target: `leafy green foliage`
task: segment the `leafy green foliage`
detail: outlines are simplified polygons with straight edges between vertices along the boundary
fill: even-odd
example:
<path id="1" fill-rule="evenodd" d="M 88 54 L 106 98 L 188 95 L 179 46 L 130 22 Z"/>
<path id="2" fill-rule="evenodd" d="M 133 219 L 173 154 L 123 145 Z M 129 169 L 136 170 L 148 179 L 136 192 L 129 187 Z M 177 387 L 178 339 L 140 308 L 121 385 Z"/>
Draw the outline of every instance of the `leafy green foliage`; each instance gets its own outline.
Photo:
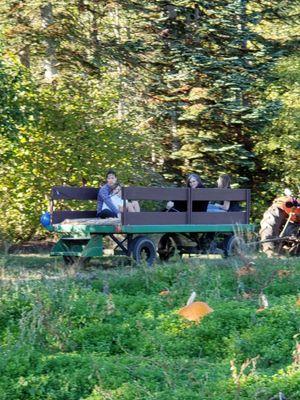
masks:
<path id="1" fill-rule="evenodd" d="M 193 170 L 199 172 L 207 185 L 215 185 L 217 175 L 225 172 L 231 174 L 235 184 L 251 188 L 254 192 L 253 219 L 259 220 L 266 205 L 283 186 L 297 187 L 299 148 L 298 142 L 299 84 L 296 17 L 299 12 L 298 2 L 237 0 L 197 1 L 114 1 L 70 0 L 45 2 L 41 0 L 16 1 L 6 0 L 0 4 L 1 22 L 0 91 L 1 124 L 0 205 L 4 215 L 0 223 L 1 237 L 11 241 L 28 239 L 38 231 L 38 217 L 47 206 L 47 196 L 52 186 L 61 183 L 81 185 L 83 179 L 90 185 L 98 185 L 108 167 L 115 167 L 123 183 L 164 185 L 182 182 L 185 174 Z"/>
<path id="2" fill-rule="evenodd" d="M 0 295 L 2 306 L 0 316 L 1 338 L 0 370 L 1 374 L 0 399 L 75 399 L 82 398 L 92 400 L 105 398 L 118 399 L 160 398 L 189 399 L 231 399 L 235 397 L 246 400 L 258 395 L 265 400 L 282 392 L 291 399 L 296 399 L 299 393 L 299 374 L 295 347 L 300 325 L 300 308 L 296 305 L 300 276 L 299 262 L 289 260 L 267 261 L 263 258 L 256 260 L 257 274 L 239 276 L 237 268 L 242 267 L 237 259 L 231 266 L 228 260 L 195 260 L 190 262 L 165 265 L 150 270 L 126 268 L 74 273 L 61 271 L 61 264 L 44 257 L 5 256 L 1 258 L 3 276 L 12 281 L 2 284 Z M 177 310 L 184 305 L 192 290 L 197 291 L 197 299 L 207 302 L 215 310 L 198 324 L 186 321 L 177 315 Z M 258 314 L 258 295 L 262 284 L 271 306 Z M 244 298 L 238 291 L 241 280 L 252 289 L 252 297 Z M 103 293 L 103 285 L 109 286 L 110 296 Z M 238 375 L 247 359 L 253 361 Z M 160 296 L 159 292 L 168 287 L 168 296 Z M 282 276 L 277 271 L 290 271 L 290 275 Z M 286 278 L 292 284 L 287 291 Z"/>
<path id="3" fill-rule="evenodd" d="M 27 99 L 33 99 L 38 118 L 26 126 L 14 124 L 16 138 L 4 139 L 1 146 L 6 162 L 1 165 L 0 189 L 1 193 L 1 209 L 3 209 L 2 228 L 8 238 L 23 240 L 32 236 L 39 224 L 39 217 L 48 205 L 47 197 L 53 185 L 65 184 L 81 186 L 83 177 L 88 185 L 96 187 L 104 182 L 106 171 L 110 168 L 117 168 L 120 182 L 148 181 L 144 177 L 141 162 L 144 151 L 141 140 L 132 130 L 130 123 L 118 120 L 113 113 L 112 105 L 118 95 L 114 90 L 114 81 L 110 80 L 109 91 L 105 80 L 102 90 L 97 81 L 91 79 L 86 82 L 78 76 L 71 89 L 65 81 L 58 82 L 55 88 L 47 87 L 40 90 L 32 85 L 31 90 L 27 94 Z"/>
<path id="4" fill-rule="evenodd" d="M 295 56 L 283 57 L 276 67 L 276 72 L 279 79 L 267 89 L 270 97 L 282 103 L 282 111 L 269 127 L 264 131 L 265 141 L 257 144 L 256 149 L 258 153 L 262 156 L 263 164 L 263 175 L 268 175 L 269 179 L 262 185 L 263 193 L 267 194 L 279 188 L 289 187 L 297 193 L 297 186 L 299 186 L 299 165 L 298 161 L 299 153 L 299 128 L 300 124 L 299 111 L 299 72 L 300 62 L 299 57 Z M 279 182 L 277 178 L 279 174 L 283 177 Z"/>

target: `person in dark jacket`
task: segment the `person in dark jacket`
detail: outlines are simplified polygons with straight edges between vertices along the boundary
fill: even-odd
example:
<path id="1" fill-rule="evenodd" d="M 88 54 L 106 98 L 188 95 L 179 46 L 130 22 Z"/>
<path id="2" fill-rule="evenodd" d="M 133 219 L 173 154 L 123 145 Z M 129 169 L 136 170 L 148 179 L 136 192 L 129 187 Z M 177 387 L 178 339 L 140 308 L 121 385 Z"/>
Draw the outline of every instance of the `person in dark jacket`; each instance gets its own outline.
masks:
<path id="1" fill-rule="evenodd" d="M 230 211 L 228 212 L 235 211 L 241 211 L 241 206 L 240 206 L 238 201 L 228 201 L 226 200 L 220 204 L 216 203 L 217 204 L 213 205 L 222 211 Z M 222 174 L 224 175 L 220 175 L 218 179 L 217 184 L 218 189 L 230 189 L 231 187 L 231 179 L 230 175 L 226 174 Z"/>
<path id="2" fill-rule="evenodd" d="M 106 175 L 106 184 L 100 188 L 98 193 L 97 200 L 97 218 L 118 218 L 120 211 L 113 203 L 111 199 L 112 194 L 113 190 L 116 186 L 117 182 L 117 178 L 116 174 L 113 170 L 109 170 Z"/>
<path id="3" fill-rule="evenodd" d="M 186 186 L 191 188 L 194 189 L 198 189 L 205 188 L 205 187 L 199 175 L 195 174 L 196 173 L 192 173 L 187 177 Z M 183 212 L 187 211 L 187 202 L 185 201 L 169 201 L 167 204 L 167 210 L 172 212 L 173 211 L 177 212 L 175 211 Z M 208 204 L 208 201 L 195 201 L 193 202 L 192 211 L 195 212 L 206 212 Z"/>

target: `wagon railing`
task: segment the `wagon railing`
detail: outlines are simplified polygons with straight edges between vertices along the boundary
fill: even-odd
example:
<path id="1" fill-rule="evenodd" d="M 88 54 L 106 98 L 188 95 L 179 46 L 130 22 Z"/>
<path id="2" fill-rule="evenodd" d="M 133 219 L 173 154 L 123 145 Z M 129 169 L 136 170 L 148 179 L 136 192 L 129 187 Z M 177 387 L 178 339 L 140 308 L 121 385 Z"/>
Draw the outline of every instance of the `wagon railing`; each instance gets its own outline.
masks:
<path id="1" fill-rule="evenodd" d="M 177 188 L 141 187 L 122 187 L 122 197 L 125 205 L 126 200 L 136 200 L 140 201 L 144 200 L 157 201 L 166 205 L 168 201 L 178 201 L 185 204 L 185 211 L 177 212 L 169 212 L 163 211 L 164 206 L 158 211 L 142 211 L 138 213 L 128 212 L 125 207 L 121 217 L 122 225 L 174 225 L 197 224 L 248 224 L 250 213 L 250 189 L 219 189 L 215 188 L 205 189 Z M 99 188 L 86 187 L 54 186 L 51 191 L 51 205 L 52 223 L 57 224 L 66 219 L 91 218 L 96 218 L 96 206 L 91 210 L 66 210 L 54 208 L 54 202 L 65 200 L 78 200 L 87 201 L 89 200 L 96 201 Z M 243 211 L 225 212 L 205 212 L 193 211 L 195 202 L 202 202 L 207 204 L 210 201 L 237 201 L 245 204 Z"/>
<path id="2" fill-rule="evenodd" d="M 67 200 L 97 201 L 98 188 L 90 187 L 83 187 L 61 186 L 55 186 L 51 188 L 50 203 L 50 209 L 52 220 L 52 224 L 58 224 L 66 219 L 89 218 L 96 218 L 96 207 L 92 210 L 64 210 L 56 209 L 55 204 L 56 201 Z"/>
<path id="3" fill-rule="evenodd" d="M 153 187 L 149 188 L 143 187 L 124 187 L 122 190 L 122 197 L 124 201 L 124 211 L 122 214 L 122 225 L 170 225 L 193 224 L 210 224 L 214 225 L 223 224 L 248 224 L 250 212 L 250 190 L 246 189 L 202 189 L 180 188 L 161 188 Z M 127 212 L 125 205 L 127 200 L 138 200 L 173 201 L 177 200 L 186 202 L 186 211 L 180 212 L 152 211 L 142 211 L 138 213 Z M 245 202 L 246 206 L 243 211 L 223 212 L 198 212 L 193 211 L 193 205 L 195 201 L 199 202 L 220 201 L 230 201 Z"/>

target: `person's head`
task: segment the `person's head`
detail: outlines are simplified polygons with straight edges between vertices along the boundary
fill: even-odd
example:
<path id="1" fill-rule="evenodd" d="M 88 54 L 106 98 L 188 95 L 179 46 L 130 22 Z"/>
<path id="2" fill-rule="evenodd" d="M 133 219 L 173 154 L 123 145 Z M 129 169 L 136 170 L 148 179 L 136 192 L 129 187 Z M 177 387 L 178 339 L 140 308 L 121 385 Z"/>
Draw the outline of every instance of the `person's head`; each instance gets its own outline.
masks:
<path id="1" fill-rule="evenodd" d="M 122 189 L 120 184 L 118 183 L 116 183 L 112 188 L 112 193 L 115 195 L 117 195 L 121 197 L 121 195 Z"/>
<path id="2" fill-rule="evenodd" d="M 187 186 L 193 188 L 204 188 L 204 186 L 199 175 L 193 173 L 189 175 L 188 174 L 187 182 Z"/>
<path id="3" fill-rule="evenodd" d="M 224 188 L 222 189 L 230 188 L 231 184 L 231 179 L 229 175 L 227 174 L 222 174 L 224 175 L 220 175 L 217 182 L 218 188 Z"/>
<path id="4" fill-rule="evenodd" d="M 111 170 L 108 170 L 107 174 L 106 175 L 106 181 L 109 186 L 112 187 L 115 185 L 116 185 L 117 181 L 117 177 L 115 171 Z"/>

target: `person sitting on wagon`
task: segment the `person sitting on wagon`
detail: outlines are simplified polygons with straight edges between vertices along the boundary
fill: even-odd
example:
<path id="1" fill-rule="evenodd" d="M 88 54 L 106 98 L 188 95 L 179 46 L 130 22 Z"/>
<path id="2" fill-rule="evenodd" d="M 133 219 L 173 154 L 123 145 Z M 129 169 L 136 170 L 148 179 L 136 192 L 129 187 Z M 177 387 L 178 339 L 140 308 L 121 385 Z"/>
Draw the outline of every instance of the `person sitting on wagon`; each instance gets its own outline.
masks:
<path id="1" fill-rule="evenodd" d="M 116 174 L 113 170 L 108 170 L 106 177 L 106 184 L 100 189 L 98 193 L 97 204 L 97 217 L 102 219 L 109 218 L 118 218 L 123 210 L 123 201 L 121 197 L 121 185 L 118 183 Z M 126 203 L 127 210 L 130 212 L 139 212 L 140 210 L 139 203 L 136 201 Z"/>
<path id="2" fill-rule="evenodd" d="M 221 203 L 210 204 L 208 208 L 209 211 L 218 212 L 223 212 L 230 211 L 228 212 L 235 211 L 239 211 L 242 209 L 241 208 L 238 201 L 232 201 L 226 200 Z M 218 179 L 217 184 L 218 189 L 230 189 L 231 187 L 231 179 L 230 175 L 226 174 L 221 174 Z"/>
<path id="3" fill-rule="evenodd" d="M 191 173 L 189 176 L 188 174 L 186 186 L 192 188 L 192 189 L 205 188 L 205 187 L 199 175 L 195 174 L 196 173 Z M 177 211 L 182 212 L 186 212 L 187 210 L 187 201 L 183 201 L 179 200 L 181 201 L 170 201 L 168 202 L 166 207 L 168 211 L 172 212 Z M 195 201 L 193 202 L 192 211 L 195 212 L 203 212 L 207 211 L 208 201 Z"/>
<path id="4" fill-rule="evenodd" d="M 123 212 L 124 203 L 122 198 L 121 195 L 122 189 L 120 184 L 116 182 L 116 184 L 112 191 L 111 198 L 112 203 L 118 208 L 119 212 Z M 140 207 L 138 201 L 130 201 L 126 200 L 126 210 L 129 212 L 140 212 Z"/>
<path id="5" fill-rule="evenodd" d="M 112 192 L 117 182 L 117 178 L 116 174 L 113 170 L 109 170 L 106 175 L 106 184 L 100 188 L 98 193 L 97 200 L 97 218 L 117 218 L 120 212 L 118 208 L 113 203 L 111 199 Z"/>

